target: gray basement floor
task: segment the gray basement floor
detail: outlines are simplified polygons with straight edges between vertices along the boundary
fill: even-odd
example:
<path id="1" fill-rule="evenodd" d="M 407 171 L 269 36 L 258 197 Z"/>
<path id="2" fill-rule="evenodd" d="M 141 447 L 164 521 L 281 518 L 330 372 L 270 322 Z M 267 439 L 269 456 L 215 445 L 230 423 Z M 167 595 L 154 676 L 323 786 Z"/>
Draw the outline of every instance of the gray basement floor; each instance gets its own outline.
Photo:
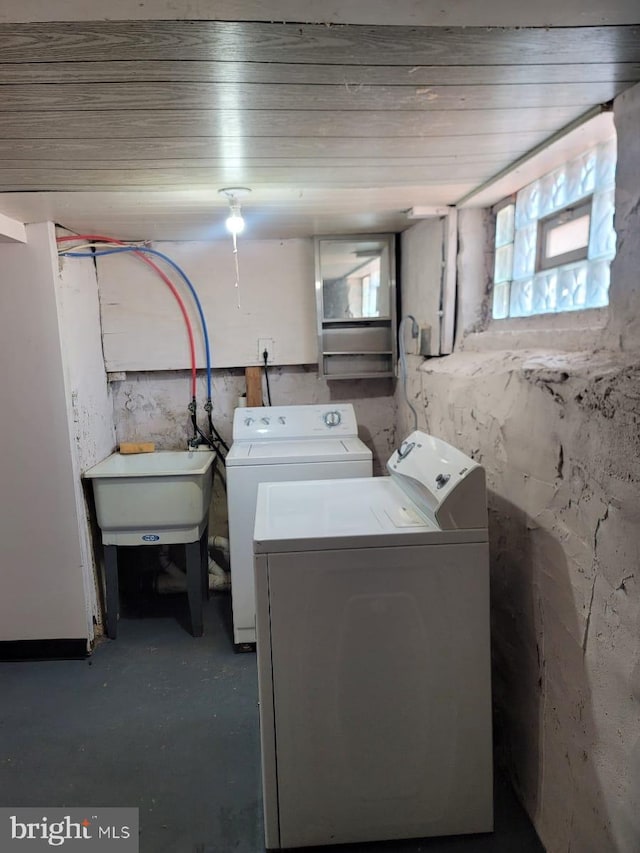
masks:
<path id="1" fill-rule="evenodd" d="M 185 629 L 186 614 L 182 596 L 153 597 L 136 590 L 128 611 L 124 600 L 117 641 L 101 641 L 91 658 L 80 660 L 0 663 L 0 788 L 3 806 L 138 806 L 140 811 L 140 853 L 256 853 L 263 850 L 256 670 L 255 654 L 236 654 L 231 643 L 229 596 L 216 594 L 206 606 L 205 637 L 194 640 Z M 528 820 L 505 780 L 499 777 L 496 783 L 496 830 L 492 835 L 472 836 L 315 849 L 340 850 L 346 853 L 418 853 L 538 853 L 543 850 Z"/>

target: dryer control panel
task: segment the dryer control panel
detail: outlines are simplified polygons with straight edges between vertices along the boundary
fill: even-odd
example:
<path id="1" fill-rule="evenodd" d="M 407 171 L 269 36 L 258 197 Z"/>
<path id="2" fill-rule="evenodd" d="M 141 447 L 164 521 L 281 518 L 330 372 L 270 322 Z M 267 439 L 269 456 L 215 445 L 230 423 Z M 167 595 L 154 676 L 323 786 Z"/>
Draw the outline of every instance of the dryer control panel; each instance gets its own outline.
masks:
<path id="1" fill-rule="evenodd" d="M 486 485 L 484 468 L 459 450 L 441 439 L 416 430 L 406 438 L 388 461 L 387 469 L 399 487 L 442 529 L 472 529 L 487 527 Z"/>
<path id="2" fill-rule="evenodd" d="M 281 439 L 297 439 L 327 437 L 357 437 L 357 423 L 352 403 L 329 403 L 319 405 L 281 406 L 244 408 L 237 408 L 234 413 L 233 436 L 234 441 Z"/>

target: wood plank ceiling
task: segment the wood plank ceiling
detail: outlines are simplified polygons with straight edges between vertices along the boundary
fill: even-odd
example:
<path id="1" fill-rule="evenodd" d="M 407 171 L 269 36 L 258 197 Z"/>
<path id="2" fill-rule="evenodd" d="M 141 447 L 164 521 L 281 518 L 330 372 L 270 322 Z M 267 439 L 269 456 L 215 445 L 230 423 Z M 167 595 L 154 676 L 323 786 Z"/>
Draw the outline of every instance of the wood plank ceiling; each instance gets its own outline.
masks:
<path id="1" fill-rule="evenodd" d="M 640 80 L 640 27 L 636 25 L 543 28 L 440 27 L 302 24 L 247 21 L 146 21 L 0 23 L 0 211 L 23 218 L 51 217 L 70 227 L 91 227 L 127 237 L 181 238 L 211 236 L 211 206 L 224 207 L 218 188 L 245 185 L 253 190 L 244 211 L 254 218 L 255 232 L 267 236 L 407 227 L 405 211 L 413 205 L 451 205 L 557 131 Z"/>

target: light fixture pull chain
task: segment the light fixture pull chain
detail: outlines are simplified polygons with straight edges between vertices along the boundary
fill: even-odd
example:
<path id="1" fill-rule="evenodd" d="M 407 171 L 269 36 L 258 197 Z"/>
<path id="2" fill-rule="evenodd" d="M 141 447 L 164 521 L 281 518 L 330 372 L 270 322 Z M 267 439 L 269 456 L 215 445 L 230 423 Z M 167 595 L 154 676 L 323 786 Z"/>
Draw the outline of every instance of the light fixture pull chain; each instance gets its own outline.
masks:
<path id="1" fill-rule="evenodd" d="M 237 236 L 235 232 L 232 234 L 233 244 L 233 251 L 235 263 L 235 284 L 237 299 L 237 305 L 238 309 L 241 309 L 240 295 L 239 274 L 238 247 L 237 249 Z"/>
<path id="2" fill-rule="evenodd" d="M 245 224 L 241 211 L 240 198 L 245 196 L 251 192 L 250 188 L 242 187 L 229 187 L 218 190 L 219 194 L 225 196 L 229 205 L 229 215 L 226 220 L 226 224 L 227 230 L 232 234 L 234 260 L 235 266 L 235 285 L 237 300 L 237 308 L 241 309 L 238 250 L 237 241 L 237 235 L 243 232 Z"/>

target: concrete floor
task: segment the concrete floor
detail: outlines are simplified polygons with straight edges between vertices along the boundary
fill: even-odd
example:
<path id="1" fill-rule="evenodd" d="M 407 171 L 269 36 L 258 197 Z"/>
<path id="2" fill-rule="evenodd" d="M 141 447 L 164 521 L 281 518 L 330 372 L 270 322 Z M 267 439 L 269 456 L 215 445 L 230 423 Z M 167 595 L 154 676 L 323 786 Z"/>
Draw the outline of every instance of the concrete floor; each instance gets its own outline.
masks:
<path id="1" fill-rule="evenodd" d="M 140 811 L 140 853 L 256 853 L 263 850 L 256 670 L 255 654 L 235 654 L 231 642 L 229 597 L 215 595 L 206 607 L 204 638 L 194 639 L 185 631 L 186 613 L 182 596 L 141 597 L 129 617 L 124 603 L 117 641 L 102 641 L 89 659 L 81 660 L 0 663 L 0 743 L 0 788 L 3 806 L 138 806 Z M 499 776 L 496 783 L 495 833 L 487 835 L 314 849 L 342 850 L 346 853 L 419 853 L 540 853 L 543 849 L 507 783 Z"/>

